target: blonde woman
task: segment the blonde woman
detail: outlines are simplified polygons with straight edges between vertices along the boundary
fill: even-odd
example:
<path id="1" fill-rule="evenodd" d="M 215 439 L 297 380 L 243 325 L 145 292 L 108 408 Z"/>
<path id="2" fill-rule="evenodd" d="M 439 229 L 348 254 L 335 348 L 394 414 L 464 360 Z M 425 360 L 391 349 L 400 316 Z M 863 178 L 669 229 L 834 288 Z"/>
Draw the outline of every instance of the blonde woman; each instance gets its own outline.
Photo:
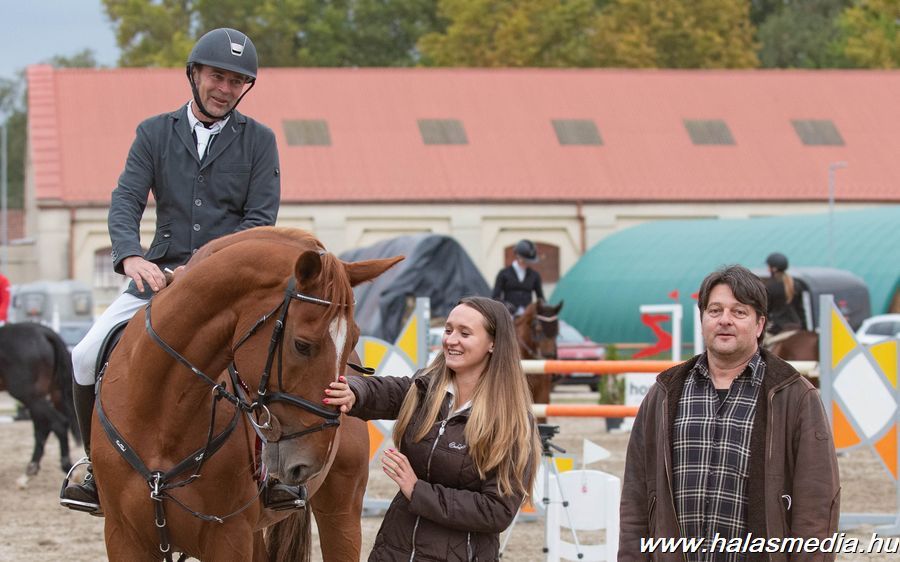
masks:
<path id="1" fill-rule="evenodd" d="M 396 419 L 393 438 L 399 449 L 387 449 L 382 459 L 382 469 L 400 488 L 385 516 L 370 555 L 369 561 L 420 560 L 498 560 L 499 533 L 508 527 L 532 486 L 540 449 L 537 433 L 530 411 L 531 399 L 519 356 L 513 322 L 504 305 L 489 298 L 471 297 L 462 299 L 448 316 L 441 351 L 427 368 L 410 377 L 343 377 L 326 390 L 325 404 L 340 406 L 341 411 L 365 419 Z"/>

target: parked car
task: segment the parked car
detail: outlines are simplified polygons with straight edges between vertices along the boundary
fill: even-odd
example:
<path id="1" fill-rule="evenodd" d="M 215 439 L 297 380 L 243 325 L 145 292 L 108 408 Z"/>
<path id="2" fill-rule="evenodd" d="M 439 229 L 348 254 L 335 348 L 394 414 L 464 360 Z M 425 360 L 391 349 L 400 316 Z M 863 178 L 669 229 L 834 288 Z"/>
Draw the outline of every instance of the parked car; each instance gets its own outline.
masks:
<path id="1" fill-rule="evenodd" d="M 605 347 L 595 342 L 583 335 L 575 328 L 564 321 L 560 320 L 559 325 L 559 332 L 557 338 L 557 358 L 561 360 L 605 360 L 606 352 Z M 601 375 L 589 373 L 573 373 L 562 376 L 556 383 L 561 384 L 588 384 L 593 392 L 597 390 Z"/>
<path id="2" fill-rule="evenodd" d="M 900 339 L 900 314 L 894 313 L 888 314 L 876 315 L 864 320 L 856 333 L 856 338 L 861 344 L 870 345 L 885 340 L 892 337 Z"/>

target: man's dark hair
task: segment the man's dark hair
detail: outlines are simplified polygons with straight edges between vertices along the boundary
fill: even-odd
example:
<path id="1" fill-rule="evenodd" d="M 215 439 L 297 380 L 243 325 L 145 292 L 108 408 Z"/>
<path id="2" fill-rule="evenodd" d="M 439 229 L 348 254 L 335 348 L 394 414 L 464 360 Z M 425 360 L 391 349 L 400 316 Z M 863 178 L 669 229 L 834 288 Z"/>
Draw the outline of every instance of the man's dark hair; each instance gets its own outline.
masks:
<path id="1" fill-rule="evenodd" d="M 708 305 L 711 292 L 716 285 L 725 284 L 729 286 L 737 301 L 753 308 L 759 317 L 767 317 L 768 299 L 765 286 L 758 276 L 745 267 L 740 265 L 724 266 L 708 275 L 701 284 L 699 293 L 698 306 L 702 317 Z M 758 338 L 758 343 L 762 343 L 765 330 L 763 330 Z"/>

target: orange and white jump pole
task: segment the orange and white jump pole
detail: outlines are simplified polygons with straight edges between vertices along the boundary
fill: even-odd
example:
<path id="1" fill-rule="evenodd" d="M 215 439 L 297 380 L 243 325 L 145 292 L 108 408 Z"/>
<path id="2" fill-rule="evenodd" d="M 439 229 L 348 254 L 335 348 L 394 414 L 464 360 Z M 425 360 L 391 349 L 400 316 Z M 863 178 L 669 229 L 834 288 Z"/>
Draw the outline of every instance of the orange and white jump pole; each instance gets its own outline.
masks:
<path id="1" fill-rule="evenodd" d="M 569 360 L 522 360 L 522 365 L 526 374 L 556 374 L 579 373 L 606 374 L 635 373 L 659 373 L 680 363 L 672 360 L 597 360 L 591 361 Z M 789 363 L 802 374 L 817 374 L 818 368 L 818 363 L 814 361 L 793 361 Z"/>
<path id="2" fill-rule="evenodd" d="M 638 406 L 616 405 L 584 404 L 532 404 L 532 410 L 535 417 L 585 417 L 620 418 L 637 416 Z"/>

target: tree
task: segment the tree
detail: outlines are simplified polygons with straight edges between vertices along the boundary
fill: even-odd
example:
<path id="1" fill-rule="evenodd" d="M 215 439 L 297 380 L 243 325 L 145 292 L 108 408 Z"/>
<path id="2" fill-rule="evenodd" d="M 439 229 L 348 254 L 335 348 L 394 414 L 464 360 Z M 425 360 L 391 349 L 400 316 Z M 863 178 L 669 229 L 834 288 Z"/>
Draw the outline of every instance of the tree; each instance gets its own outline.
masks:
<path id="1" fill-rule="evenodd" d="M 841 65 L 841 53 L 836 43 L 840 35 L 838 17 L 844 8 L 849 4 L 849 0 L 803 0 L 785 4 L 783 9 L 773 14 L 759 27 L 758 38 L 760 44 L 759 57 L 763 66 L 769 68 L 827 68 Z"/>
<path id="2" fill-rule="evenodd" d="M 435 66 L 504 67 L 565 67 L 594 66 L 595 58 L 591 43 L 597 19 L 597 9 L 593 0 L 439 0 L 439 15 L 450 23 L 444 32 L 434 32 L 422 37 L 418 44 L 425 64 Z"/>
<path id="3" fill-rule="evenodd" d="M 23 208 L 26 113 L 24 109 L 25 103 L 22 84 L 24 83 L 24 71 L 19 71 L 17 79 L 0 78 L 0 112 L 5 118 L 5 125 L 7 129 L 7 158 L 8 204 L 10 208 L 19 209 Z"/>
<path id="4" fill-rule="evenodd" d="M 206 31 L 219 27 L 232 27 L 245 32 L 254 41 L 262 66 L 406 66 L 415 64 L 418 56 L 414 46 L 421 35 L 440 28 L 435 0 L 260 0 L 253 2 L 237 0 L 103 0 L 108 14 L 116 29 L 117 42 L 122 51 L 121 64 L 127 66 L 183 66 L 196 40 Z"/>
<path id="5" fill-rule="evenodd" d="M 869 0 L 865 2 L 857 2 L 839 17 L 840 38 L 836 41 L 847 63 L 852 66 L 863 68 L 900 68 L 900 31 L 898 27 L 900 19 L 900 0 Z"/>
<path id="6" fill-rule="evenodd" d="M 26 155 L 26 132 L 27 120 L 25 84 L 25 71 L 20 69 L 14 79 L 0 78 L 0 113 L 6 116 L 8 157 L 7 161 L 8 177 L 8 203 L 10 208 L 22 208 L 24 204 L 24 179 Z M 86 49 L 71 56 L 55 56 L 45 62 L 59 68 L 80 68 L 97 66 L 95 54 L 90 50 Z"/>
<path id="7" fill-rule="evenodd" d="M 759 26 L 770 17 L 781 10 L 785 4 L 791 0 L 750 0 L 750 17 L 751 21 L 755 26 Z"/>
<path id="8" fill-rule="evenodd" d="M 758 65 L 754 40 L 754 28 L 749 19 L 749 3 L 744 0 L 615 0 L 607 5 L 601 12 L 595 43 L 601 66 L 652 68 L 750 68 Z"/>
<path id="9" fill-rule="evenodd" d="M 121 66 L 154 66 L 167 67 L 184 65 L 194 41 L 192 34 L 192 9 L 194 2 L 190 0 L 103 0 L 107 15 L 114 25 L 116 33 L 116 41 L 121 50 L 120 62 Z"/>

